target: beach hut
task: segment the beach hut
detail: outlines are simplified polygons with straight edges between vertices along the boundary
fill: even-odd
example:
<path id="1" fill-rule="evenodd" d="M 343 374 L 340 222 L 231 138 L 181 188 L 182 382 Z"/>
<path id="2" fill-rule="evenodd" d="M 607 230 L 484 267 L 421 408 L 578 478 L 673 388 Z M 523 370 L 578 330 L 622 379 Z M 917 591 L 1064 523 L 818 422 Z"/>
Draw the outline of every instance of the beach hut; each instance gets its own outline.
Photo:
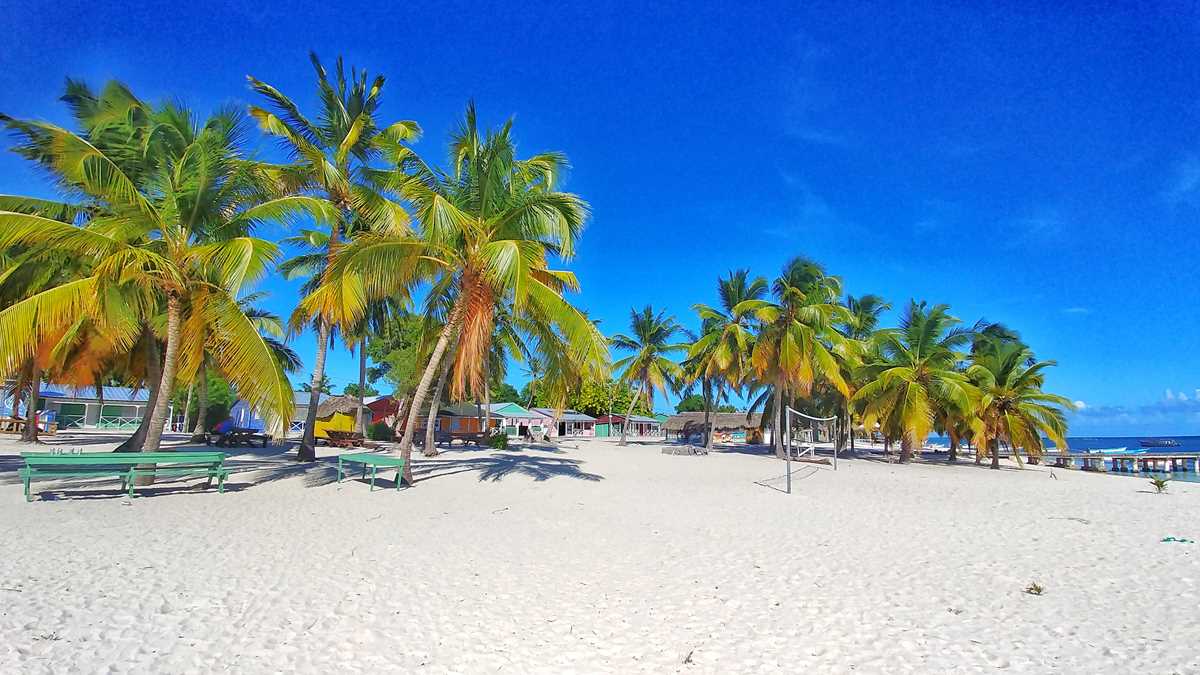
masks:
<path id="1" fill-rule="evenodd" d="M 629 431 L 626 435 L 636 437 L 657 436 L 661 434 L 662 424 L 657 418 L 638 415 L 633 415 L 628 417 Z M 607 415 L 596 419 L 596 437 L 619 437 L 626 422 L 625 415 Z"/>
<path id="2" fill-rule="evenodd" d="M 260 412 L 250 407 L 248 403 L 242 400 L 237 400 L 231 408 L 230 417 L 237 427 L 264 431 L 270 427 L 262 416 Z M 294 406 L 292 418 L 286 424 L 285 437 L 295 437 L 303 434 L 310 395 L 308 391 L 294 390 L 293 395 Z"/>
<path id="3" fill-rule="evenodd" d="M 539 436 L 547 431 L 552 419 L 544 414 L 524 407 L 516 403 L 506 402 L 504 403 L 494 403 L 489 406 L 492 418 L 498 419 L 500 423 L 492 422 L 496 426 L 502 428 L 509 437 L 523 436 Z"/>
<path id="4" fill-rule="evenodd" d="M 149 389 L 105 386 L 98 392 L 95 387 L 80 387 L 56 384 L 44 384 L 40 392 L 40 399 L 36 408 L 52 414 L 60 429 L 84 429 L 133 430 L 138 427 L 149 403 Z M 168 419 L 174 419 L 173 406 L 169 406 Z"/>
<path id="5" fill-rule="evenodd" d="M 328 438 L 328 431 L 357 432 L 359 428 L 357 420 L 358 402 L 356 397 L 339 395 L 325 397 L 318 405 L 314 433 L 315 438 Z M 368 414 L 364 409 L 364 414 Z"/>
<path id="6" fill-rule="evenodd" d="M 549 419 L 550 435 L 560 437 L 596 437 L 596 418 L 570 409 L 563 410 L 561 415 L 557 415 L 558 421 L 557 425 L 553 424 L 557 413 L 554 409 L 537 407 L 530 409 Z"/>
<path id="7" fill-rule="evenodd" d="M 761 413 L 748 414 L 743 412 L 719 413 L 710 413 L 714 431 L 714 441 L 722 443 L 739 442 L 759 444 L 764 442 L 765 434 L 760 428 L 762 417 Z M 664 424 L 664 430 L 668 437 L 674 437 L 680 440 L 703 443 L 705 431 L 705 414 L 701 412 L 686 412 L 670 416 Z"/>

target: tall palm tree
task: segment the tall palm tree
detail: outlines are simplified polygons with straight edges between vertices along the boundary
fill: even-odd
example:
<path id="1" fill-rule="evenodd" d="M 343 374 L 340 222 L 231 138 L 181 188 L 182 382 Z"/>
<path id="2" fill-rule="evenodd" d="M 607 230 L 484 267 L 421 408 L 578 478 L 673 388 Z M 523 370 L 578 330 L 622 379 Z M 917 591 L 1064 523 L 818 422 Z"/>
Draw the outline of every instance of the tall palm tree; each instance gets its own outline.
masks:
<path id="1" fill-rule="evenodd" d="M 914 447 L 920 447 L 932 431 L 939 405 L 969 412 L 978 393 L 956 366 L 963 356 L 957 350 L 971 343 L 972 332 L 959 327 L 960 321 L 949 314 L 946 304 L 932 307 L 913 301 L 909 305 L 898 329 L 881 331 L 878 337 L 878 350 L 873 361 L 864 366 L 868 381 L 853 396 L 852 401 L 863 403 L 865 421 L 870 424 L 877 420 L 883 425 L 885 433 L 900 435 L 902 448 L 901 462 L 911 459 Z"/>
<path id="2" fill-rule="evenodd" d="M 753 336 L 753 317 L 743 302 L 750 300 L 761 300 L 768 291 L 768 284 L 763 277 L 750 278 L 750 270 L 739 269 L 718 280 L 719 306 L 715 308 L 704 304 L 696 304 L 693 308 L 700 316 L 702 323 L 701 335 L 689 348 L 688 359 L 696 376 L 702 380 L 705 409 L 706 447 L 711 448 L 713 431 L 710 410 L 716 401 L 724 397 L 724 387 L 739 388 L 747 371 Z"/>
<path id="3" fill-rule="evenodd" d="M 469 104 L 461 127 L 452 135 L 448 172 L 429 166 L 407 148 L 394 146 L 385 155 L 397 168 L 369 172 L 380 189 L 400 195 L 413 206 L 420 225 L 420 237 L 397 233 L 363 232 L 346 245 L 332 265 L 331 279 L 308 304 L 336 305 L 351 318 L 362 315 L 370 298 L 394 294 L 428 279 L 429 311 L 444 311 L 444 320 L 412 400 L 400 449 L 405 458 L 410 457 L 417 419 L 446 357 L 453 359 L 447 385 L 451 400 L 479 399 L 486 389 L 485 366 L 492 345 L 497 311 L 501 308 L 524 320 L 554 327 L 577 362 L 592 370 L 602 369 L 608 358 L 605 340 L 588 318 L 566 300 L 565 292 L 579 289 L 573 273 L 549 268 L 551 255 L 565 261 L 572 257 L 587 214 L 587 206 L 578 196 L 558 190 L 558 178 L 567 165 L 560 153 L 546 153 L 519 160 L 511 132 L 511 120 L 497 130 L 485 133 L 478 129 L 474 104 Z M 360 296 L 347 291 L 346 281 L 365 290 Z M 411 483 L 410 464 L 406 462 L 406 481 Z"/>
<path id="4" fill-rule="evenodd" d="M 783 458 L 786 451 L 783 444 L 784 408 L 795 394 L 808 396 L 817 381 L 828 382 L 845 396 L 849 391 L 834 354 L 844 340 L 834 329 L 834 324 L 845 319 L 845 309 L 837 302 L 842 292 L 840 279 L 826 274 L 821 265 L 799 256 L 789 261 L 772 285 L 774 301 L 759 299 L 743 301 L 736 308 L 739 312 L 752 314 L 759 325 L 750 356 L 751 371 L 748 376 L 752 387 L 763 391 L 751 404 L 751 411 L 760 406 L 772 408 L 768 416 L 773 426 L 773 443 L 778 457 Z"/>
<path id="5" fill-rule="evenodd" d="M 891 305 L 878 295 L 869 294 L 858 297 L 847 295 L 845 299 L 846 315 L 837 325 L 837 329 L 845 339 L 834 352 L 850 395 L 843 396 L 842 411 L 846 421 L 845 427 L 850 450 L 854 451 L 855 412 L 851 402 L 853 395 L 864 382 L 861 376 L 861 366 L 871 360 L 872 351 L 875 347 L 874 339 L 883 313 L 891 309 Z"/>
<path id="6" fill-rule="evenodd" d="M 246 234 L 263 221 L 292 217 L 298 212 L 317 218 L 328 217 L 323 205 L 305 197 L 257 200 L 261 175 L 239 153 L 241 125 L 233 111 L 221 111 L 199 126 L 186 109 L 170 104 L 153 109 L 131 98 L 125 118 L 140 114 L 149 118 L 154 132 L 145 136 L 144 163 L 140 184 L 122 169 L 122 163 L 81 136 L 47 123 L 6 120 L 26 140 L 26 146 L 63 186 L 103 204 L 106 211 L 83 226 L 24 213 L 0 211 L 0 248 L 19 246 L 59 250 L 87 263 L 90 274 L 25 299 L 0 312 L 0 329 L 9 338 L 0 345 L 0 367 L 29 358 L 34 348 L 84 315 L 101 328 L 112 343 L 129 351 L 161 307 L 164 312 L 162 371 L 155 388 L 159 393 L 152 406 L 143 449 L 157 451 L 181 355 L 193 352 L 186 346 L 197 341 L 207 343 L 246 401 L 283 420 L 291 414 L 290 386 L 282 368 L 262 368 L 274 363 L 269 346 L 237 301 L 242 290 L 263 274 L 278 252 L 273 244 Z"/>
<path id="7" fill-rule="evenodd" d="M 376 120 L 384 78 L 379 75 L 369 82 L 369 73 L 351 68 L 348 79 L 341 57 L 336 62 L 334 82 L 314 53 L 309 56 L 316 74 L 320 109 L 316 122 L 305 117 L 293 100 L 265 82 L 248 75 L 251 88 L 266 99 L 271 110 L 251 105 L 250 112 L 264 132 L 277 138 L 293 160 L 291 164 L 273 167 L 280 182 L 288 192 L 319 197 L 331 203 L 336 213 L 323 240 L 323 256 L 326 263 L 331 260 L 346 235 L 357 229 L 406 232 L 409 216 L 400 203 L 376 189 L 364 178 L 371 162 L 381 156 L 382 148 L 395 149 L 420 136 L 420 127 L 413 121 L 403 121 L 381 128 Z M 352 329 L 355 322 L 343 317 L 335 305 L 314 307 L 311 302 L 308 309 L 293 316 L 292 327 L 298 330 L 315 319 L 317 350 L 311 380 L 309 406 L 297 459 L 304 461 L 315 461 L 315 423 L 326 358 L 333 331 L 340 326 L 344 331 Z M 323 264 L 317 269 L 323 277 L 329 265 Z"/>
<path id="8" fill-rule="evenodd" d="M 1023 449 L 1031 459 L 1044 455 L 1044 437 L 1051 439 L 1062 453 L 1067 450 L 1067 424 L 1064 412 L 1076 409 L 1067 397 L 1044 392 L 1044 370 L 1055 365 L 1055 361 L 1035 361 L 1031 349 L 1015 341 L 994 340 L 989 344 L 982 344 L 971 357 L 972 363 L 967 369 L 967 375 L 979 391 L 974 427 L 976 444 L 991 451 L 991 469 L 999 469 L 999 442 L 1009 443 L 1019 467 L 1021 462 L 1017 449 Z"/>
<path id="9" fill-rule="evenodd" d="M 664 311 L 656 312 L 648 305 L 641 310 L 631 310 L 630 319 L 631 335 L 617 334 L 610 339 L 613 348 L 632 353 L 613 364 L 615 369 L 621 371 L 620 383 L 626 386 L 635 386 L 635 393 L 626 412 L 620 440 L 621 446 L 626 444 L 630 418 L 637 403 L 644 400 L 648 409 L 652 410 L 655 392 L 666 394 L 677 389 L 683 372 L 679 364 L 669 358 L 672 353 L 686 353 L 688 344 L 673 341 L 686 336 L 686 330 Z"/>

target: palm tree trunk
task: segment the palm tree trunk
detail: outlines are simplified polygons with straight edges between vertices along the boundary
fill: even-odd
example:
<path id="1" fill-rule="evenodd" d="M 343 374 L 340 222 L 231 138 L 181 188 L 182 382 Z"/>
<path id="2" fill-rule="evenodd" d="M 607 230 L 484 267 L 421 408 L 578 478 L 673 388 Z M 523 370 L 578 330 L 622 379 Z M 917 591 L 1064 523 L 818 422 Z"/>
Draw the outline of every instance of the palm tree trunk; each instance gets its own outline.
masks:
<path id="1" fill-rule="evenodd" d="M 429 362 L 423 372 L 422 377 L 413 395 L 406 421 L 404 435 L 400 445 L 400 449 L 404 462 L 403 481 L 409 485 L 413 485 L 411 469 L 411 456 L 417 420 L 438 368 L 447 350 L 448 345 L 460 319 L 462 310 L 462 302 L 461 297 L 457 302 L 439 336 Z"/>
<path id="2" fill-rule="evenodd" d="M 408 403 L 411 397 L 406 395 L 397 402 L 397 407 L 393 417 L 391 428 L 391 441 L 395 440 L 396 431 L 401 420 L 406 416 Z"/>
<path id="3" fill-rule="evenodd" d="M 846 398 L 844 408 L 848 438 L 848 444 L 850 452 L 853 455 L 855 451 L 855 430 L 851 411 L 850 400 Z"/>
<path id="4" fill-rule="evenodd" d="M 490 409 L 490 383 L 485 385 L 484 398 L 484 414 L 482 431 L 490 436 L 490 422 L 491 418 Z"/>
<path id="5" fill-rule="evenodd" d="M 30 443 L 38 443 L 37 407 L 40 393 L 41 369 L 35 357 L 33 361 L 30 382 L 30 394 L 25 424 L 22 436 L 22 441 Z"/>
<path id="6" fill-rule="evenodd" d="M 328 323 L 324 318 L 319 318 L 318 323 L 318 342 L 313 373 L 310 383 L 310 394 L 301 443 L 298 449 L 297 461 L 316 461 L 316 451 L 315 428 L 320 397 L 324 379 L 324 372 L 328 346 L 330 330 Z"/>
<path id="7" fill-rule="evenodd" d="M 143 452 L 155 452 L 159 450 L 167 413 L 168 405 L 178 363 L 178 354 L 181 318 L 181 308 L 180 299 L 175 293 L 169 293 L 167 300 L 167 326 L 166 347 L 161 378 L 159 386 L 159 394 L 154 404 L 143 448 Z"/>
<path id="8" fill-rule="evenodd" d="M 773 406 L 774 410 L 773 417 L 773 443 L 777 458 L 782 459 L 787 459 L 786 453 L 790 452 L 790 448 L 785 448 L 783 409 L 783 392 L 780 386 L 776 385 L 773 397 Z"/>
<path id="9" fill-rule="evenodd" d="M 113 452 L 136 452 L 142 450 L 149 427 L 151 417 L 158 398 L 162 367 L 159 353 L 157 340 L 148 327 L 144 329 L 143 338 L 146 342 L 146 373 L 144 381 L 148 388 L 148 398 L 138 427 L 131 436 L 115 448 Z"/>
<path id="10" fill-rule="evenodd" d="M 711 415 L 708 421 L 706 421 L 707 435 L 705 445 L 705 450 L 711 450 L 713 445 L 713 438 L 715 427 L 715 415 Z M 711 402 L 714 398 L 711 393 L 712 384 L 711 381 L 707 381 L 707 386 L 709 389 L 708 398 L 710 402 L 705 405 L 711 407 Z"/>
<path id="11" fill-rule="evenodd" d="M 991 454 L 991 463 L 990 468 L 996 470 L 1000 469 L 1000 459 L 999 455 L 1000 445 L 999 439 L 992 439 L 989 443 L 989 447 Z"/>
<path id="12" fill-rule="evenodd" d="M 952 425 L 948 425 L 947 433 L 948 433 L 950 440 L 950 445 L 948 453 L 948 461 L 953 463 L 957 461 L 959 442 L 958 434 Z"/>
<path id="13" fill-rule="evenodd" d="M 364 398 L 366 383 L 367 357 L 366 350 L 366 342 L 365 336 L 359 346 L 360 353 L 359 366 L 357 407 L 358 425 L 359 433 L 365 437 L 367 431 L 364 416 Z"/>
<path id="14" fill-rule="evenodd" d="M 710 412 L 711 404 L 710 400 L 711 395 L 709 382 L 707 378 L 703 378 L 702 385 L 704 412 L 704 423 L 705 435 L 704 444 L 705 448 L 711 448 L 710 441 L 712 434 L 712 417 Z"/>
<path id="15" fill-rule="evenodd" d="M 899 462 L 904 463 L 910 461 L 913 455 L 913 447 L 908 433 L 905 433 L 901 439 L 901 452 Z"/>
<path id="16" fill-rule="evenodd" d="M 638 384 L 639 385 L 634 395 L 631 400 L 627 413 L 622 424 L 622 430 L 619 445 L 624 446 L 627 444 L 627 435 L 630 424 L 630 419 L 633 413 L 633 410 L 643 390 L 644 382 Z M 612 420 L 610 415 L 610 427 L 611 429 Z"/>
<path id="17" fill-rule="evenodd" d="M 425 457 L 432 457 L 438 454 L 436 446 L 436 424 L 441 400 L 450 369 L 454 359 L 446 358 L 442 367 L 434 393 L 429 407 L 423 452 Z"/>
<path id="18" fill-rule="evenodd" d="M 195 386 L 197 390 L 198 406 L 197 414 L 191 440 L 194 442 L 201 442 L 205 440 L 205 435 L 207 422 L 208 400 L 208 378 L 205 364 L 202 361 L 198 374 L 198 380 Z"/>
<path id="19" fill-rule="evenodd" d="M 195 386 L 194 384 L 189 385 L 188 392 L 185 402 L 183 427 L 185 430 L 189 428 L 190 414 L 190 409 L 193 398 Z M 103 406 L 101 402 L 101 409 Z"/>

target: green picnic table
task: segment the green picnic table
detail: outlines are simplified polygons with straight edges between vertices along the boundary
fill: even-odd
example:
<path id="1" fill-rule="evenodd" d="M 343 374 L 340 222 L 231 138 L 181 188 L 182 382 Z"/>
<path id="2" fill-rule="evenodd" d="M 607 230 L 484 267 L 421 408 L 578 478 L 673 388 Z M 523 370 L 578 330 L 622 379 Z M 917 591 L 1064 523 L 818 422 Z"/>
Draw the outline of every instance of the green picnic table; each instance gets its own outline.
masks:
<path id="1" fill-rule="evenodd" d="M 113 477 L 122 479 L 122 491 L 126 491 L 131 499 L 134 495 L 135 480 L 138 475 L 170 475 L 175 476 L 194 475 L 208 477 L 206 488 L 210 487 L 214 478 L 218 480 L 218 492 L 223 494 L 225 481 L 230 471 L 222 466 L 226 455 L 221 452 L 202 451 L 198 452 L 103 452 L 79 453 L 22 452 L 25 466 L 18 471 L 23 484 L 26 501 L 32 501 L 30 482 L 35 478 Z"/>
<path id="2" fill-rule="evenodd" d="M 345 472 L 344 463 L 356 463 L 362 465 L 362 478 L 365 479 L 368 466 L 371 470 L 370 483 L 370 490 L 374 490 L 377 471 L 380 466 L 386 469 L 396 468 L 396 490 L 400 489 L 402 471 L 405 463 L 405 459 L 390 455 L 378 453 L 349 453 L 338 456 L 338 483 L 342 482 Z"/>

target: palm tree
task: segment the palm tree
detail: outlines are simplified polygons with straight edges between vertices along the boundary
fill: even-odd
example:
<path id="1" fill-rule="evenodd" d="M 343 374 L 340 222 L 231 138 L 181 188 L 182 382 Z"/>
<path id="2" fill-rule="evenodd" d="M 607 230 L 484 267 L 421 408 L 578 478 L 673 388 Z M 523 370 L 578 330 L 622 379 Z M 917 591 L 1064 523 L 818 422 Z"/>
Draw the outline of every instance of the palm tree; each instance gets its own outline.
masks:
<path id="1" fill-rule="evenodd" d="M 739 388 L 747 371 L 753 336 L 752 328 L 753 318 L 743 303 L 748 300 L 761 300 L 768 292 L 768 284 L 761 276 L 751 279 L 749 270 L 741 269 L 729 273 L 727 277 L 718 279 L 719 307 L 715 308 L 702 304 L 694 305 L 693 309 L 699 314 L 702 322 L 701 336 L 689 347 L 688 360 L 696 377 L 702 381 L 705 408 L 706 448 L 711 448 L 713 431 L 710 411 L 716 400 L 724 398 L 724 386 Z"/>
<path id="2" fill-rule="evenodd" d="M 30 358 L 33 349 L 83 316 L 98 325 L 112 343 L 128 350 L 144 335 L 161 307 L 165 311 L 162 366 L 143 447 L 147 452 L 158 449 L 181 354 L 194 353 L 183 346 L 199 342 L 208 346 L 245 400 L 282 420 L 290 416 L 292 401 L 287 376 L 274 360 L 269 345 L 237 302 L 242 289 L 262 275 L 278 254 L 275 245 L 246 234 L 262 221 L 293 217 L 298 211 L 315 218 L 328 217 L 323 204 L 301 196 L 262 201 L 256 198 L 262 176 L 239 153 L 241 125 L 233 111 L 221 111 L 199 127 L 185 109 L 169 104 L 154 110 L 129 96 L 129 107 L 118 118 L 147 117 L 154 132 L 146 135 L 140 163 L 113 156 L 74 133 L 46 123 L 5 121 L 27 141 L 22 148 L 53 172 L 59 183 L 104 205 L 105 211 L 85 226 L 13 211 L 0 212 L 0 249 L 16 246 L 58 250 L 85 262 L 90 274 L 31 296 L 0 312 L 0 329 L 8 337 L 0 347 L 0 367 Z M 123 162 L 142 169 L 140 184 L 122 169 Z M 185 372 L 193 372 L 199 363 L 183 362 Z"/>
<path id="3" fill-rule="evenodd" d="M 413 121 L 402 121 L 380 129 L 376 120 L 384 78 L 377 75 L 368 86 L 368 72 L 351 69 L 348 80 L 342 59 L 337 59 L 333 84 L 315 53 L 309 55 L 317 77 L 317 91 L 321 104 L 318 122 L 309 121 L 289 97 L 265 82 L 248 75 L 251 88 L 265 98 L 272 110 L 252 105 L 249 112 L 267 134 L 277 137 L 294 162 L 273 168 L 283 188 L 294 194 L 312 195 L 328 201 L 337 212 L 322 243 L 324 263 L 315 269 L 324 277 L 330 261 L 346 235 L 357 229 L 406 232 L 409 218 L 405 208 L 365 180 L 365 172 L 385 147 L 393 151 L 420 136 L 420 127 Z M 315 423 L 328 346 L 334 329 L 352 330 L 355 323 L 342 316 L 335 306 L 313 307 L 312 302 L 292 317 L 295 331 L 315 319 L 317 346 L 304 431 L 297 457 L 301 461 L 315 461 Z"/>
<path id="4" fill-rule="evenodd" d="M 784 406 L 793 394 L 809 395 L 815 382 L 827 381 L 845 396 L 849 391 L 834 353 L 844 339 L 832 328 L 845 317 L 845 309 L 837 303 L 841 293 L 841 279 L 827 275 L 820 265 L 799 256 L 788 262 L 772 286 L 774 302 L 761 299 L 745 300 L 736 307 L 738 313 L 751 313 L 759 324 L 750 359 L 751 370 L 747 377 L 752 388 L 764 390 L 751 404 L 751 411 L 760 406 L 772 408 L 769 416 L 773 425 L 773 442 L 778 457 L 784 458 L 783 432 Z"/>
<path id="5" fill-rule="evenodd" d="M 654 395 L 657 390 L 665 396 L 669 390 L 676 390 L 683 372 L 679 364 L 670 359 L 669 355 L 676 352 L 687 352 L 687 343 L 672 342 L 677 338 L 686 336 L 686 330 L 664 311 L 656 313 L 649 304 L 641 310 L 631 310 L 630 321 L 631 335 L 617 334 L 611 338 L 611 344 L 616 349 L 632 353 L 614 363 L 614 369 L 621 371 L 620 383 L 626 386 L 635 386 L 635 392 L 626 413 L 620 440 L 621 446 L 626 444 L 630 417 L 638 401 L 645 401 L 647 408 L 653 410 Z"/>
<path id="6" fill-rule="evenodd" d="M 494 338 L 497 312 L 503 309 L 524 320 L 552 327 L 568 342 L 567 350 L 588 369 L 601 369 L 608 359 L 604 338 L 585 315 L 569 303 L 563 293 L 579 288 L 574 274 L 549 268 L 549 257 L 570 260 L 587 215 L 587 206 L 578 196 L 557 190 L 558 177 L 566 167 L 566 158 L 556 152 L 518 159 L 511 133 L 511 120 L 494 132 L 480 133 L 473 104 L 468 105 L 463 123 L 451 139 L 449 172 L 430 167 L 408 149 L 396 146 L 384 155 L 398 168 L 368 172 L 380 189 L 397 194 L 413 205 L 421 230 L 419 238 L 398 233 L 363 232 L 347 244 L 334 262 L 330 280 L 310 304 L 335 304 L 351 318 L 362 315 L 370 298 L 402 292 L 421 280 L 429 280 L 427 312 L 444 312 L 439 333 L 412 400 L 400 450 L 406 459 L 410 457 L 417 420 L 445 358 L 453 359 L 447 383 L 451 400 L 480 399 L 486 388 L 485 366 Z M 346 291 L 346 283 L 365 289 L 360 297 Z M 410 463 L 405 463 L 406 482 L 411 482 Z"/>
<path id="7" fill-rule="evenodd" d="M 950 407 L 960 411 L 969 411 L 978 392 L 955 367 L 963 356 L 955 350 L 970 344 L 972 332 L 958 327 L 960 321 L 949 314 L 946 304 L 932 307 L 913 301 L 909 305 L 898 329 L 881 331 L 878 336 L 878 349 L 873 361 L 865 366 L 866 383 L 854 394 L 852 401 L 864 404 L 864 420 L 869 424 L 879 419 L 886 434 L 900 435 L 902 445 L 901 462 L 911 460 L 913 448 L 921 446 L 932 431 L 939 406 Z"/>
<path id="8" fill-rule="evenodd" d="M 854 450 L 855 412 L 851 403 L 854 393 L 863 383 L 860 372 L 861 366 L 872 358 L 872 351 L 875 346 L 873 340 L 878 329 L 881 315 L 891 309 L 891 305 L 878 295 L 868 294 L 858 297 L 847 295 L 845 300 L 846 316 L 836 327 L 845 339 L 834 352 L 850 395 L 843 396 L 842 412 L 846 421 L 845 427 L 850 450 Z"/>
<path id="9" fill-rule="evenodd" d="M 992 458 L 991 469 L 999 469 L 999 443 L 1004 442 L 1013 448 L 1013 456 L 1020 467 L 1021 461 L 1017 450 L 1023 448 L 1031 459 L 1040 458 L 1044 453 L 1044 437 L 1051 439 L 1062 453 L 1067 450 L 1067 424 L 1064 412 L 1076 409 L 1068 398 L 1043 392 L 1044 370 L 1055 365 L 1055 361 L 1035 361 L 1031 349 L 1015 341 L 996 340 L 982 345 L 974 353 L 966 374 L 980 391 L 976 408 L 977 418 L 973 425 L 977 446 L 990 449 Z"/>

